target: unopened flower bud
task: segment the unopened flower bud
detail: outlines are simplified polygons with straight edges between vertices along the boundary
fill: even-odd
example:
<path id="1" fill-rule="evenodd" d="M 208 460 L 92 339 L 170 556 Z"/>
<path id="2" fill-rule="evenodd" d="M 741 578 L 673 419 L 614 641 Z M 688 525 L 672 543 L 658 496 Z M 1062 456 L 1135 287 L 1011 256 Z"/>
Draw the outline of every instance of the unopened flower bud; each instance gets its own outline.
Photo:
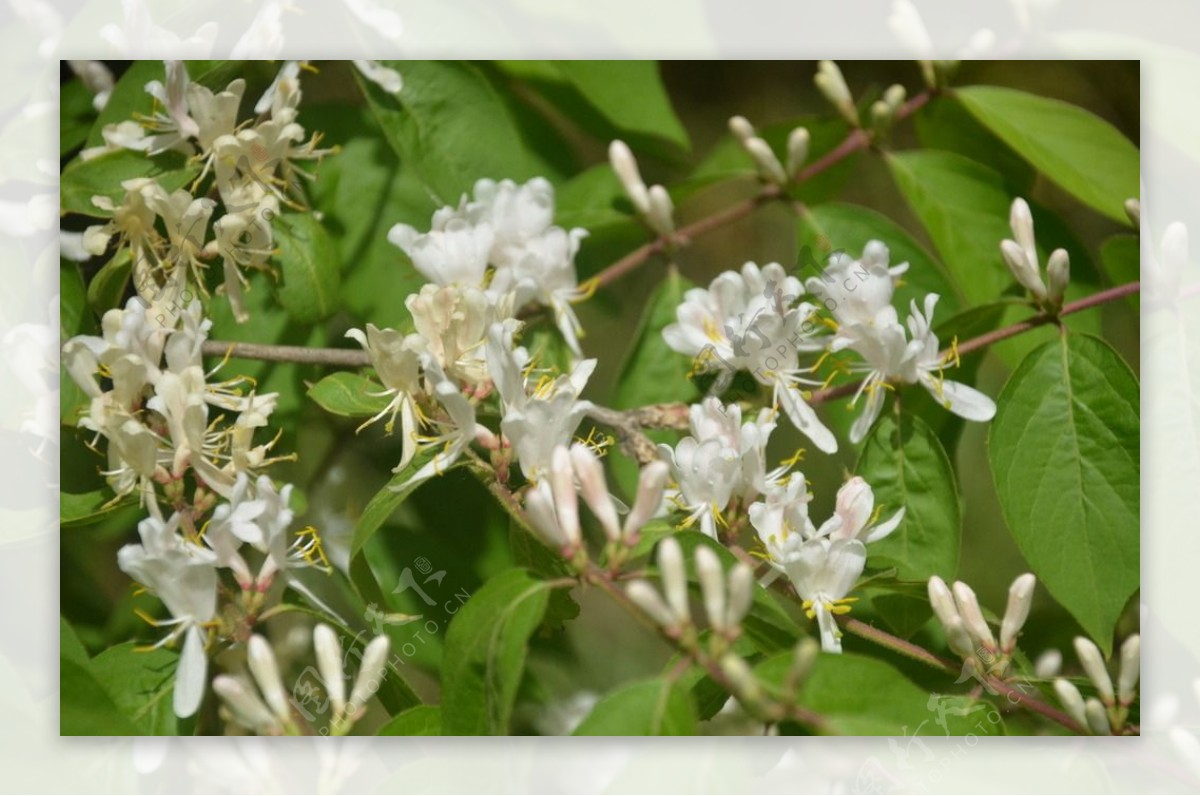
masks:
<path id="1" fill-rule="evenodd" d="M 1085 703 L 1085 711 L 1087 722 L 1087 726 L 1094 735 L 1112 735 L 1111 728 L 1105 707 L 1099 700 L 1090 696 Z"/>
<path id="2" fill-rule="evenodd" d="M 720 666 L 722 671 L 728 679 L 736 695 L 749 702 L 754 702 L 762 697 L 762 688 L 747 663 L 739 656 L 733 653 L 727 653 L 720 659 Z"/>
<path id="3" fill-rule="evenodd" d="M 805 636 L 794 646 L 792 664 L 788 675 L 793 683 L 803 682 L 811 672 L 820 652 L 820 645 L 815 639 Z"/>
<path id="4" fill-rule="evenodd" d="M 730 118 L 728 124 L 729 130 L 739 141 L 744 143 L 748 139 L 755 137 L 757 134 L 752 124 L 743 116 L 737 115 Z"/>
<path id="5" fill-rule="evenodd" d="M 754 160 L 760 174 L 764 179 L 777 185 L 785 185 L 788 179 L 782 165 L 766 141 L 757 137 L 752 137 L 743 142 L 744 147 Z"/>
<path id="6" fill-rule="evenodd" d="M 1104 704 L 1111 705 L 1115 699 L 1112 682 L 1102 655 L 1099 649 L 1090 639 L 1081 636 L 1075 638 L 1074 644 L 1077 655 L 1085 672 L 1097 689 Z"/>
<path id="7" fill-rule="evenodd" d="M 624 142 L 619 140 L 613 140 L 609 148 L 609 157 L 610 163 L 632 204 L 639 214 L 645 215 L 649 212 L 650 206 L 647 188 L 641 177 L 636 160 L 632 152 Z"/>
<path id="8" fill-rule="evenodd" d="M 1133 701 L 1140 673 L 1140 635 L 1136 634 L 1126 639 L 1121 648 L 1120 655 L 1120 666 L 1118 680 L 1118 696 L 1121 706 L 1129 706 Z"/>
<path id="9" fill-rule="evenodd" d="M 860 123 L 856 107 L 848 87 L 838 66 L 832 61 L 824 60 L 819 63 L 817 73 L 814 78 L 816 86 L 826 98 L 852 126 L 858 127 Z"/>
<path id="10" fill-rule="evenodd" d="M 725 574 L 717 555 L 707 547 L 701 546 L 695 550 L 695 563 L 706 613 L 711 626 L 717 630 L 724 630 L 726 614 Z"/>
<path id="11" fill-rule="evenodd" d="M 1060 248 L 1053 251 L 1049 257 L 1047 264 L 1047 298 L 1056 305 L 1061 304 L 1070 278 L 1070 268 L 1069 255 L 1065 250 Z"/>
<path id="12" fill-rule="evenodd" d="M 550 480 L 558 521 L 564 535 L 572 543 L 582 540 L 573 468 L 567 448 L 559 444 L 552 453 Z"/>
<path id="13" fill-rule="evenodd" d="M 675 231 L 674 218 L 674 206 L 670 196 L 666 189 L 660 185 L 654 185 L 649 188 L 648 195 L 649 206 L 646 212 L 646 218 L 651 227 L 661 235 L 669 235 Z"/>
<path id="14" fill-rule="evenodd" d="M 611 542 L 619 540 L 621 532 L 616 510 L 610 497 L 602 463 L 593 451 L 585 445 L 575 443 L 569 450 L 570 459 L 584 499 Z"/>
<path id="15" fill-rule="evenodd" d="M 1036 582 L 1035 576 L 1031 573 L 1025 573 L 1014 580 L 1010 587 L 1008 601 L 1005 614 L 1001 625 L 1000 638 L 1001 649 L 1008 655 L 1015 648 L 1018 635 L 1028 617 Z"/>
<path id="16" fill-rule="evenodd" d="M 663 586 L 664 595 L 673 615 L 681 625 L 690 621 L 690 613 L 688 603 L 686 575 L 681 547 L 676 539 L 669 537 L 659 543 L 657 561 Z"/>
<path id="17" fill-rule="evenodd" d="M 796 127 L 790 133 L 787 142 L 787 172 L 790 177 L 796 178 L 807 160 L 809 154 L 811 139 L 809 132 L 805 127 Z"/>
<path id="18" fill-rule="evenodd" d="M 349 700 L 350 710 L 357 712 L 362 710 L 373 695 L 378 691 L 386 671 L 389 641 L 386 636 L 381 635 L 374 638 L 365 648 L 358 673 Z"/>
<path id="19" fill-rule="evenodd" d="M 626 517 L 623 529 L 623 533 L 626 543 L 632 543 L 640 530 L 658 511 L 661 506 L 663 495 L 669 476 L 669 465 L 662 461 L 654 461 L 643 467 L 640 473 L 637 493 L 634 505 Z"/>
<path id="20" fill-rule="evenodd" d="M 976 596 L 972 589 L 965 583 L 957 581 L 952 588 L 958 611 L 967 629 L 976 643 L 988 652 L 995 652 L 996 644 L 993 634 L 983 616 Z"/>
<path id="21" fill-rule="evenodd" d="M 1133 223 L 1134 227 L 1140 227 L 1140 201 L 1136 198 L 1130 198 L 1125 201 L 1124 205 L 1124 209 L 1127 215 Z"/>
<path id="22" fill-rule="evenodd" d="M 255 634 L 250 637 L 247 647 L 247 657 L 250 670 L 267 704 L 275 715 L 282 721 L 287 722 L 291 720 L 289 699 L 283 686 L 276 659 L 269 643 L 262 636 Z"/>
<path id="23" fill-rule="evenodd" d="M 876 100 L 870 107 L 870 119 L 872 129 L 877 136 L 884 136 L 889 132 L 892 126 L 893 118 L 893 110 L 887 103 L 882 100 Z"/>
<path id="24" fill-rule="evenodd" d="M 324 624 L 317 624 L 313 631 L 313 641 L 317 667 L 325 686 L 326 692 L 335 712 L 339 714 L 344 712 L 346 697 L 346 687 L 343 666 L 343 652 L 336 633 L 332 628 Z"/>
<path id="25" fill-rule="evenodd" d="M 733 629 L 738 627 L 750 609 L 753 599 L 754 578 L 752 569 L 744 563 L 740 562 L 734 566 L 729 575 L 727 615 L 724 626 L 728 629 Z"/>
<path id="26" fill-rule="evenodd" d="M 1063 659 L 1061 652 L 1056 649 L 1048 649 L 1038 656 L 1034 664 L 1034 671 L 1036 676 L 1043 679 L 1049 679 L 1057 676 L 1061 670 Z"/>
<path id="27" fill-rule="evenodd" d="M 1068 715 L 1084 728 L 1089 727 L 1084 700 L 1076 685 L 1065 679 L 1060 678 L 1054 681 L 1054 688 L 1060 702 Z"/>
<path id="28" fill-rule="evenodd" d="M 667 606 L 656 589 L 647 581 L 639 579 L 626 583 L 625 590 L 630 600 L 661 626 L 669 630 L 677 628 L 679 624 L 671 610 Z"/>
<path id="29" fill-rule="evenodd" d="M 212 683 L 213 690 L 227 707 L 237 723 L 260 734 L 280 734 L 282 729 L 277 718 L 258 696 L 238 678 L 223 674 L 215 677 Z"/>
<path id="30" fill-rule="evenodd" d="M 897 84 L 893 84 L 883 93 L 883 101 L 894 111 L 898 109 L 904 102 L 907 96 L 907 92 L 903 85 Z"/>
<path id="31" fill-rule="evenodd" d="M 1003 259 L 1016 280 L 1039 300 L 1047 297 L 1047 289 L 1041 277 L 1035 260 L 1031 261 L 1019 244 L 1014 241 L 1007 239 L 1001 242 L 1000 247 Z"/>
<path id="32" fill-rule="evenodd" d="M 1039 265 L 1033 221 L 1031 210 L 1028 204 L 1023 198 L 1018 197 L 1013 200 L 1010 210 L 1010 226 L 1015 241 L 1020 246 L 1032 268 L 1037 272 Z"/>
<path id="33" fill-rule="evenodd" d="M 974 660 L 975 652 L 975 645 L 964 622 L 959 616 L 955 615 L 943 623 L 948 645 L 952 651 L 963 659 Z"/>
<path id="34" fill-rule="evenodd" d="M 931 606 L 940 623 L 944 626 L 948 625 L 952 620 L 959 618 L 953 596 L 946 584 L 939 576 L 933 576 L 928 583 L 928 592 Z"/>

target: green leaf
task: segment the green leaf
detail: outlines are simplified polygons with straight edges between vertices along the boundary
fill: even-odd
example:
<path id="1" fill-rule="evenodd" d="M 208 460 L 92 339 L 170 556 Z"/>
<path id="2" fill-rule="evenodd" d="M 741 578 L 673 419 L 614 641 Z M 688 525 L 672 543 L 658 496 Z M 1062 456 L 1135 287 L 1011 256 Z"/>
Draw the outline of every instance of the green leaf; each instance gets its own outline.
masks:
<path id="1" fill-rule="evenodd" d="M 297 214 L 277 215 L 273 224 L 276 244 L 279 250 L 278 260 L 282 271 L 282 284 L 278 290 L 278 298 L 290 317 L 299 323 L 312 323 L 326 318 L 338 309 L 338 297 L 340 264 L 336 247 L 324 226 L 311 213 Z"/>
<path id="2" fill-rule="evenodd" d="M 433 705 L 420 705 L 403 712 L 389 720 L 376 734 L 382 736 L 434 736 L 441 735 L 442 719 L 440 707 Z"/>
<path id="3" fill-rule="evenodd" d="M 81 146 L 86 140 L 97 114 L 93 105 L 93 95 L 78 78 L 62 85 L 60 95 L 60 157 L 65 157 Z"/>
<path id="4" fill-rule="evenodd" d="M 696 709 L 687 690 L 680 684 L 665 678 L 656 678 L 624 686 L 600 700 L 572 734 L 578 736 L 670 736 L 693 735 L 697 733 Z"/>
<path id="5" fill-rule="evenodd" d="M 104 108 L 100 111 L 87 137 L 86 147 L 95 147 L 104 145 L 103 128 L 107 125 L 134 119 L 135 115 L 149 115 L 155 101 L 145 90 L 146 83 L 154 80 L 163 81 L 165 77 L 164 63 L 160 60 L 139 60 L 132 63 L 129 68 L 117 81 Z"/>
<path id="6" fill-rule="evenodd" d="M 683 294 L 694 285 L 671 266 L 665 278 L 648 301 L 637 332 L 634 338 L 635 342 L 622 368 L 616 389 L 613 407 L 624 409 L 659 403 L 676 401 L 690 403 L 699 398 L 699 391 L 689 375 L 692 364 L 690 358 L 671 349 L 662 337 L 663 329 L 676 321 L 676 311 L 683 300 Z"/>
<path id="7" fill-rule="evenodd" d="M 996 171 L 1011 191 L 1021 195 L 1027 195 L 1035 177 L 1034 169 L 967 111 L 962 104 L 943 94 L 934 97 L 916 113 L 913 119 L 918 140 L 924 149 L 948 151 L 961 155 Z"/>
<path id="8" fill-rule="evenodd" d="M 1100 247 L 1100 261 L 1105 272 L 1115 285 L 1121 285 L 1140 280 L 1140 239 L 1135 235 L 1117 235 L 1106 240 Z M 1129 296 L 1128 300 L 1136 311 L 1140 306 L 1140 294 L 1136 292 Z"/>
<path id="9" fill-rule="evenodd" d="M 914 735 L 986 735 L 1003 734 L 1003 721 L 998 711 L 987 701 L 964 702 L 962 697 L 927 693 L 885 662 L 853 653 L 834 654 L 820 653 L 811 672 L 798 688 L 796 702 L 819 716 L 821 723 L 816 729 L 823 734 L 889 736 L 901 738 Z M 779 686 L 785 682 L 792 663 L 792 653 L 786 652 L 769 658 L 755 668 L 756 675 L 766 682 Z"/>
<path id="10" fill-rule="evenodd" d="M 112 699 L 123 716 L 130 720 L 142 735 L 174 735 L 178 733 L 178 720 L 174 713 L 172 704 L 175 674 L 179 653 L 165 649 L 138 651 L 133 641 L 103 651 L 91 661 L 92 673 Z"/>
<path id="11" fill-rule="evenodd" d="M 64 342 L 73 336 L 82 333 L 86 316 L 87 287 L 84 282 L 79 264 L 65 260 L 60 260 L 60 297 L 59 301 L 60 323 L 60 337 Z"/>
<path id="12" fill-rule="evenodd" d="M 1108 122 L 1077 106 L 1011 89 L 991 86 L 975 86 L 956 90 L 954 94 L 976 117 L 1041 172 L 1081 201 L 1118 222 L 1131 224 L 1124 210 L 1124 201 L 1139 196 L 1139 151 L 1130 141 Z"/>
<path id="13" fill-rule="evenodd" d="M 401 158 L 402 163 L 422 181 L 441 205 L 457 204 L 461 195 L 471 191 L 475 182 L 481 178 L 526 180 L 534 175 L 531 161 L 509 108 L 477 65 L 459 61 L 407 61 L 383 63 L 404 73 L 404 88 L 396 97 L 355 73 L 363 92 L 386 137 Z"/>
<path id="14" fill-rule="evenodd" d="M 82 494 L 72 494 L 60 491 L 60 525 L 64 527 L 87 525 L 120 508 L 130 505 L 134 502 L 134 497 L 128 496 L 117 499 L 111 489 L 105 488 Z"/>
<path id="15" fill-rule="evenodd" d="M 525 661 L 528 641 L 541 622 L 549 599 L 549 583 L 535 579 L 524 570 L 513 569 L 504 572 L 485 583 L 458 612 L 447 630 L 442 672 L 443 735 L 465 735 L 506 734 Z"/>
<path id="16" fill-rule="evenodd" d="M 382 385 L 357 373 L 345 371 L 328 375 L 309 388 L 306 394 L 329 413 L 347 417 L 371 417 L 383 411 L 388 405 L 390 399 L 379 394 L 385 390 Z"/>
<path id="17" fill-rule="evenodd" d="M 68 621 L 60 616 L 60 657 L 85 667 L 89 666 L 89 656 L 78 636 Z"/>
<path id="18" fill-rule="evenodd" d="M 87 302 L 94 312 L 102 316 L 107 310 L 119 307 L 128 287 L 131 271 L 131 260 L 130 249 L 123 247 L 95 273 L 87 287 Z"/>
<path id="19" fill-rule="evenodd" d="M 904 413 L 899 419 L 887 414 L 877 422 L 864 444 L 855 472 L 869 483 L 874 491 L 877 506 L 882 507 L 882 517 L 887 518 L 902 507 L 907 511 L 899 526 L 888 536 L 871 544 L 868 551 L 873 562 L 896 566 L 900 579 L 926 580 L 933 575 L 951 579 L 957 568 L 961 530 L 960 506 L 952 464 L 934 432 L 919 418 Z"/>
<path id="20" fill-rule="evenodd" d="M 798 244 L 803 277 L 819 277 L 829 253 L 841 251 L 858 260 L 868 240 L 880 240 L 888 246 L 892 266 L 908 261 L 910 266 L 896 290 L 894 304 L 898 307 L 907 307 L 911 299 L 921 302 L 927 293 L 936 293 L 941 297 L 938 307 L 939 313 L 955 313 L 960 303 L 960 295 L 943 266 L 903 229 L 882 214 L 867 208 L 850 204 L 830 203 L 809 208 L 801 215 L 798 227 Z"/>
<path id="21" fill-rule="evenodd" d="M 88 667 L 76 660 L 62 656 L 59 668 L 59 734 L 66 736 L 125 735 L 137 735 L 142 734 L 120 711 L 106 691 L 97 681 Z"/>
<path id="22" fill-rule="evenodd" d="M 102 154 L 88 160 L 75 159 L 63 169 L 60 180 L 60 195 L 61 213 L 72 212 L 94 217 L 110 217 L 112 212 L 97 207 L 93 202 L 93 196 L 107 196 L 115 205 L 119 205 L 126 193 L 121 182 L 136 178 L 152 178 L 169 193 L 184 187 L 193 181 L 199 174 L 198 167 L 180 153 L 172 151 L 149 157 L 142 153 L 122 149 Z"/>
<path id="23" fill-rule="evenodd" d="M 999 242 L 1012 235 L 1008 225 L 1009 199 L 999 175 L 984 166 L 952 153 L 932 151 L 911 151 L 889 155 L 887 161 L 897 185 L 924 226 L 962 294 L 972 304 L 986 303 L 997 299 L 1013 280 L 1000 255 Z"/>
<path id="24" fill-rule="evenodd" d="M 1093 337 L 1072 334 L 1052 341 L 1032 352 L 1017 369 L 997 400 L 998 410 L 989 433 L 988 453 L 1003 513 L 1021 551 L 1042 583 L 1107 653 L 1111 649 L 1113 628 L 1131 594 L 1139 587 L 1139 386 L 1128 366 L 1105 342 Z"/>
<path id="25" fill-rule="evenodd" d="M 585 100 L 620 132 L 648 135 L 661 138 L 686 150 L 690 145 L 687 133 L 674 111 L 658 72 L 658 62 L 649 60 L 596 61 L 592 60 L 555 61 L 554 65 L 565 80 L 577 90 Z"/>
<path id="26" fill-rule="evenodd" d="M 418 470 L 432 459 L 433 454 L 427 452 L 414 457 L 406 468 L 393 476 L 385 486 L 371 498 L 355 525 L 351 551 L 351 556 L 357 556 L 363 546 L 378 529 L 421 484 L 416 484 L 400 489 Z M 441 473 L 462 465 L 457 462 Z"/>

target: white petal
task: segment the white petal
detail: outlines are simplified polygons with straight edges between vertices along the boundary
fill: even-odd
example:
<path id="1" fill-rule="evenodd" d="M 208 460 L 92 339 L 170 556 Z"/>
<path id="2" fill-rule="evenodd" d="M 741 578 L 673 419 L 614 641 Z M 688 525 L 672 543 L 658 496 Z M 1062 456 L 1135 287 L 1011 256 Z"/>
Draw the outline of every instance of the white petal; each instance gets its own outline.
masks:
<path id="1" fill-rule="evenodd" d="M 191 717 L 199 709 L 204 693 L 206 682 L 207 659 L 204 649 L 204 636 L 198 627 L 192 626 L 186 632 L 185 639 L 177 667 L 173 698 L 174 713 L 181 718 Z"/>
<path id="2" fill-rule="evenodd" d="M 867 435 L 881 411 L 883 407 L 886 390 L 882 385 L 877 385 L 867 394 L 866 405 L 862 413 L 853 423 L 850 433 L 850 441 L 856 444 L 862 441 Z"/>
<path id="3" fill-rule="evenodd" d="M 899 525 L 905 516 L 906 508 L 903 507 L 885 521 L 870 528 L 868 533 L 863 540 L 866 543 L 877 541 L 884 538 L 893 532 Z"/>
<path id="4" fill-rule="evenodd" d="M 922 380 L 931 395 L 953 413 L 967 420 L 982 422 L 990 421 L 995 416 L 996 406 L 991 398 L 969 386 L 957 382 L 943 381 L 939 390 L 935 382 Z"/>
<path id="5" fill-rule="evenodd" d="M 807 404 L 799 391 L 794 387 L 777 382 L 776 395 L 785 412 L 796 428 L 804 434 L 824 453 L 835 453 L 838 449 L 837 440 L 829 429 L 821 423 L 814 409 Z"/>

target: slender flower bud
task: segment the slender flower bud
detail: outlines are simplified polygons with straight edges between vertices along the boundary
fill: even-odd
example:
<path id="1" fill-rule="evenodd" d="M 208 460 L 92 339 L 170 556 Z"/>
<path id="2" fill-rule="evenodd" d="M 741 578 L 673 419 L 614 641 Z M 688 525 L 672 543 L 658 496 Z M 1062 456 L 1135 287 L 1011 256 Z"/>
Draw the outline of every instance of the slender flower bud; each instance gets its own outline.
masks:
<path id="1" fill-rule="evenodd" d="M 1062 303 L 1069 282 L 1070 270 L 1069 254 L 1062 248 L 1053 251 L 1049 257 L 1047 264 L 1047 298 L 1057 306 Z"/>
<path id="2" fill-rule="evenodd" d="M 1118 696 L 1121 706 L 1127 706 L 1132 703 L 1140 674 L 1140 635 L 1136 634 L 1126 639 L 1121 648 L 1120 655 L 1120 667 L 1118 679 Z"/>
<path id="3" fill-rule="evenodd" d="M 1111 735 L 1112 733 L 1108 716 L 1104 705 L 1094 697 L 1089 697 L 1085 703 L 1085 710 L 1088 728 L 1095 735 Z"/>
<path id="4" fill-rule="evenodd" d="M 928 583 L 928 592 L 931 605 L 935 614 L 943 626 L 947 626 L 951 622 L 959 617 L 952 593 L 943 580 L 937 576 L 933 576 Z"/>
<path id="5" fill-rule="evenodd" d="M 695 563 L 706 613 L 711 626 L 718 631 L 725 629 L 726 610 L 725 573 L 717 556 L 711 549 L 701 546 L 695 550 Z"/>
<path id="6" fill-rule="evenodd" d="M 739 141 L 743 143 L 748 139 L 755 137 L 757 134 L 752 124 L 743 116 L 737 115 L 730 118 L 728 124 L 729 130 Z"/>
<path id="7" fill-rule="evenodd" d="M 826 98 L 852 126 L 859 126 L 859 117 L 848 87 L 838 66 L 833 61 L 825 60 L 819 63 L 817 73 L 814 79 L 816 86 Z"/>
<path id="8" fill-rule="evenodd" d="M 904 102 L 907 96 L 906 88 L 900 84 L 893 84 L 883 93 L 883 101 L 894 111 L 898 109 Z"/>
<path id="9" fill-rule="evenodd" d="M 1034 671 L 1036 676 L 1043 679 L 1049 679 L 1055 677 L 1060 673 L 1063 660 L 1061 652 L 1056 649 L 1048 649 L 1038 656 L 1034 664 Z"/>
<path id="10" fill-rule="evenodd" d="M 581 539 L 581 533 L 577 497 L 574 480 L 574 473 L 567 447 L 560 445 L 552 453 L 550 480 L 559 524 L 567 539 L 573 544 L 578 543 Z"/>
<path id="11" fill-rule="evenodd" d="M 362 710 L 366 704 L 379 688 L 385 674 L 389 647 L 389 639 L 382 635 L 374 638 L 365 648 L 358 673 L 354 683 L 349 701 L 349 709 L 356 713 Z"/>
<path id="12" fill-rule="evenodd" d="M 1032 216 L 1029 204 L 1022 198 L 1018 197 L 1013 200 L 1010 210 L 1010 225 L 1015 241 L 1021 248 L 1034 271 L 1038 270 L 1039 264 Z"/>
<path id="13" fill-rule="evenodd" d="M 1033 294 L 1038 299 L 1044 299 L 1047 295 L 1047 289 L 1036 266 L 1036 259 L 1031 261 L 1020 245 L 1013 241 L 1005 239 L 1000 245 L 1002 256 L 1010 271 L 1019 283 Z"/>
<path id="14" fill-rule="evenodd" d="M 720 667 L 732 686 L 735 693 L 741 698 L 751 702 L 757 701 L 762 695 L 761 687 L 747 663 L 739 656 L 731 652 L 725 654 L 720 661 Z"/>
<path id="15" fill-rule="evenodd" d="M 755 162 L 761 176 L 768 181 L 781 186 L 787 183 L 787 175 L 775 154 L 765 140 L 756 136 L 743 141 L 743 146 Z"/>
<path id="16" fill-rule="evenodd" d="M 626 517 L 623 529 L 623 534 L 627 544 L 634 542 L 640 529 L 656 514 L 662 503 L 662 499 L 669 475 L 669 465 L 662 461 L 654 461 L 642 468 L 640 473 L 637 493 L 634 505 Z"/>
<path id="17" fill-rule="evenodd" d="M 794 646 L 792 663 L 789 675 L 793 683 L 803 682 L 811 672 L 820 652 L 820 644 L 813 638 L 805 636 Z"/>
<path id="18" fill-rule="evenodd" d="M 318 670 L 324 682 L 326 691 L 335 712 L 339 715 L 345 711 L 346 686 L 343 665 L 343 652 L 336 633 L 332 628 L 324 624 L 317 624 L 313 631 L 313 642 Z"/>
<path id="19" fill-rule="evenodd" d="M 797 177 L 808 158 L 811 141 L 811 137 L 808 130 L 804 127 L 796 127 L 789 135 L 787 142 L 787 173 L 793 178 Z"/>
<path id="20" fill-rule="evenodd" d="M 947 621 L 943 622 L 948 644 L 951 650 L 962 658 L 974 661 L 975 651 L 975 645 L 965 624 L 961 617 L 954 615 Z"/>
<path id="21" fill-rule="evenodd" d="M 677 628 L 679 624 L 672 612 L 667 606 L 656 589 L 646 580 L 639 579 L 628 582 L 625 588 L 627 596 L 643 611 L 660 625 L 669 630 Z"/>
<path id="22" fill-rule="evenodd" d="M 1112 682 L 1102 655 L 1099 649 L 1090 639 L 1081 636 L 1074 639 L 1074 646 L 1084 671 L 1096 687 L 1105 705 L 1112 705 L 1115 699 Z"/>
<path id="23" fill-rule="evenodd" d="M 212 683 L 213 689 L 231 712 L 235 721 L 239 724 L 260 734 L 282 734 L 282 729 L 277 718 L 258 696 L 238 678 L 223 674 L 215 677 Z"/>
<path id="24" fill-rule="evenodd" d="M 1140 227 L 1140 201 L 1136 198 L 1130 198 L 1125 201 L 1124 208 L 1127 215 L 1136 227 Z"/>
<path id="25" fill-rule="evenodd" d="M 609 493 L 603 465 L 594 452 L 587 446 L 577 443 L 571 446 L 569 453 L 572 465 L 584 498 L 592 512 L 600 523 L 610 541 L 617 541 L 621 534 L 619 522 L 616 511 Z"/>
<path id="26" fill-rule="evenodd" d="M 662 185 L 655 185 L 648 188 L 648 209 L 645 215 L 650 226 L 661 235 L 669 235 L 675 231 L 674 218 L 674 205 L 667 190 Z"/>
<path id="27" fill-rule="evenodd" d="M 971 588 L 965 583 L 959 581 L 954 583 L 952 588 L 959 614 L 975 642 L 989 652 L 994 652 L 996 648 L 996 643 L 993 635 L 983 616 L 975 594 Z"/>
<path id="28" fill-rule="evenodd" d="M 262 636 L 255 634 L 250 637 L 248 644 L 248 661 L 249 667 L 267 704 L 275 715 L 283 722 L 291 721 L 290 703 L 287 694 L 283 686 L 276 659 L 269 643 Z"/>
<path id="29" fill-rule="evenodd" d="M 613 140 L 609 148 L 609 159 L 611 164 L 632 204 L 639 214 L 645 215 L 649 212 L 650 206 L 647 188 L 641 177 L 636 160 L 632 152 L 624 142 L 619 140 Z"/>
<path id="30" fill-rule="evenodd" d="M 1059 678 L 1054 681 L 1054 688 L 1060 702 L 1070 717 L 1085 728 L 1089 726 L 1084 700 L 1076 685 L 1065 679 Z"/>
<path id="31" fill-rule="evenodd" d="M 738 627 L 750 609 L 753 599 L 754 578 L 752 569 L 744 563 L 740 562 L 734 566 L 729 575 L 727 615 L 724 626 L 730 630 Z"/>
<path id="32" fill-rule="evenodd" d="M 1037 578 L 1031 573 L 1025 573 L 1014 580 L 1010 587 L 1008 601 L 1005 614 L 1001 625 L 1000 638 L 1001 650 L 1008 655 L 1015 648 L 1018 635 L 1028 617 Z"/>
<path id="33" fill-rule="evenodd" d="M 686 575 L 682 551 L 677 539 L 668 537 L 659 544 L 657 560 L 666 600 L 674 616 L 679 624 L 687 623 L 691 619 L 688 604 Z"/>

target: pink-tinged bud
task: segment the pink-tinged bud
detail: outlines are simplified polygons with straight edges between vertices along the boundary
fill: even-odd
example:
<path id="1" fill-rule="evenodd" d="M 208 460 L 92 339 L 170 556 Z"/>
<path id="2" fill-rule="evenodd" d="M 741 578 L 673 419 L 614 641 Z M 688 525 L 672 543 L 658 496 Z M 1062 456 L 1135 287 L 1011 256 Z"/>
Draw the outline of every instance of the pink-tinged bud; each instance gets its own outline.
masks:
<path id="1" fill-rule="evenodd" d="M 592 512 L 600 523 L 610 541 L 617 541 L 620 537 L 620 527 L 616 511 L 609 493 L 603 465 L 600 460 L 591 449 L 584 445 L 577 443 L 570 447 L 570 458 L 584 498 Z"/>

